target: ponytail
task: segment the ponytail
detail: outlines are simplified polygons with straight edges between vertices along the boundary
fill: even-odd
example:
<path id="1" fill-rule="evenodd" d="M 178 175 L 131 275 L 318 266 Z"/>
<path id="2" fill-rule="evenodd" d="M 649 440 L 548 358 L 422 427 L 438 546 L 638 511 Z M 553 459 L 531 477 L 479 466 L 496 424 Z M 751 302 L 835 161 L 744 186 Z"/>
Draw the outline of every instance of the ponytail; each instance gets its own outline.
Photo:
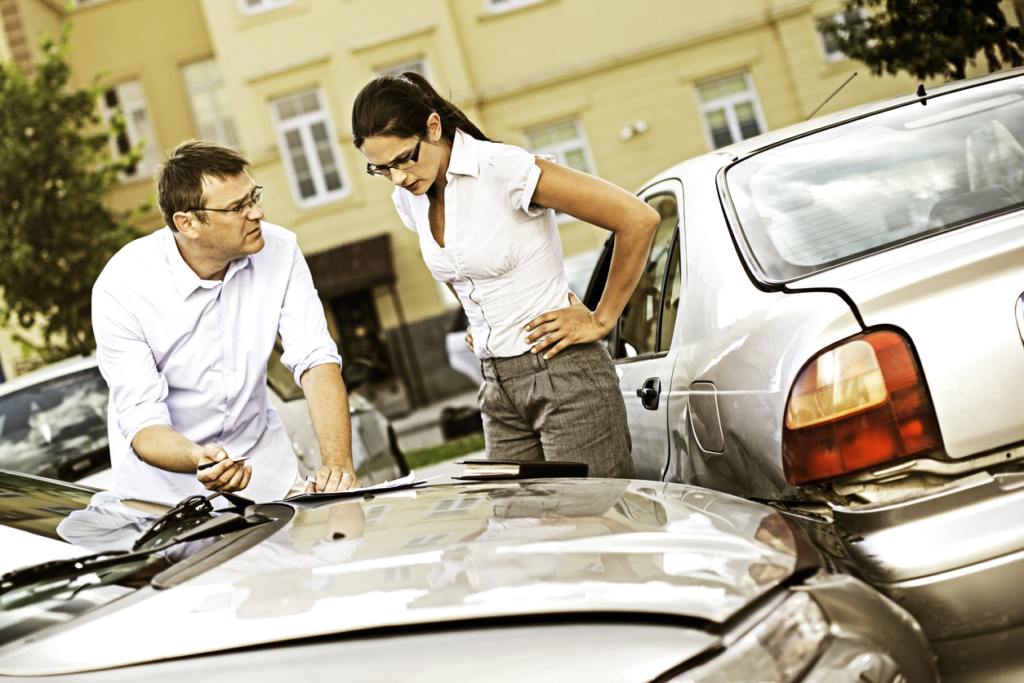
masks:
<path id="1" fill-rule="evenodd" d="M 479 140 L 490 141 L 476 125 L 472 123 L 460 109 L 440 95 L 422 75 L 414 72 L 406 72 L 398 76 L 389 75 L 378 77 L 366 85 L 359 93 L 353 106 L 352 119 L 353 143 L 360 149 L 367 138 L 384 135 L 405 138 L 418 137 L 426 131 L 427 121 L 431 113 L 437 113 L 441 120 L 442 137 L 453 143 L 457 129 Z"/>

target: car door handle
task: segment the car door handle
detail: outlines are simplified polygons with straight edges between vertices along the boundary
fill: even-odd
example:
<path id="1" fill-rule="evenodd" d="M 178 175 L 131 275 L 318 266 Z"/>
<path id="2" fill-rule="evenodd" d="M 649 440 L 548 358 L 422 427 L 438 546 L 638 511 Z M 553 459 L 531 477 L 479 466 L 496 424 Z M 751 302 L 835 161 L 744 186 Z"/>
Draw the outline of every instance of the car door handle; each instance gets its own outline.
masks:
<path id="1" fill-rule="evenodd" d="M 660 402 L 661 382 L 660 378 L 649 378 L 644 384 L 642 388 L 637 390 L 636 394 L 639 397 L 644 408 L 650 410 L 657 410 Z"/>

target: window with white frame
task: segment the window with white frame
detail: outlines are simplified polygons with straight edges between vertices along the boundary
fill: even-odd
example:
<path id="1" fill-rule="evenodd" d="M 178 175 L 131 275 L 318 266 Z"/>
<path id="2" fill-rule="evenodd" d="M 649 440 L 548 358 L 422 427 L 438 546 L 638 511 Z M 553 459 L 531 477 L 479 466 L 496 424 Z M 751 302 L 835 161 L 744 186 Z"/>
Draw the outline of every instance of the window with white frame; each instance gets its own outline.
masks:
<path id="1" fill-rule="evenodd" d="M 281 150 L 297 204 L 301 207 L 308 207 L 343 198 L 349 194 L 349 186 L 342 169 L 340 151 L 337 144 L 322 91 L 315 89 L 276 99 L 271 102 L 271 110 Z"/>
<path id="2" fill-rule="evenodd" d="M 212 58 L 183 66 L 182 70 L 196 126 L 197 135 L 200 139 L 217 142 L 232 148 L 239 148 L 239 143 L 227 91 L 222 79 L 216 59 Z"/>
<path id="3" fill-rule="evenodd" d="M 818 37 L 826 60 L 830 62 L 844 59 L 845 55 L 839 48 L 836 40 L 836 36 L 824 33 L 823 26 L 829 22 L 834 22 L 840 26 L 840 33 L 846 34 L 846 26 L 855 24 L 866 18 L 867 14 L 864 8 L 850 12 L 842 12 L 826 17 L 818 18 L 817 23 Z"/>
<path id="4" fill-rule="evenodd" d="M 543 2 L 546 0 L 483 0 L 488 11 L 494 13 L 498 13 Z"/>
<path id="5" fill-rule="evenodd" d="M 466 514 L 472 510 L 479 501 L 477 499 L 469 497 L 460 497 L 456 498 L 446 498 L 436 501 L 427 512 L 425 517 L 431 517 L 452 516 Z"/>
<path id="6" fill-rule="evenodd" d="M 110 87 L 100 99 L 102 112 L 108 124 L 117 113 L 121 113 L 125 121 L 125 130 L 110 140 L 115 158 L 120 158 L 127 154 L 137 145 L 142 144 L 142 159 L 123 174 L 124 179 L 146 178 L 152 175 L 160 161 L 159 151 L 141 82 L 137 80 L 132 80 Z"/>
<path id="7" fill-rule="evenodd" d="M 596 171 L 582 123 L 577 118 L 527 131 L 525 135 L 527 147 L 534 154 L 549 154 L 555 156 L 557 163 L 596 176 Z M 572 219 L 563 212 L 555 212 L 556 219 L 560 224 Z"/>
<path id="8" fill-rule="evenodd" d="M 378 68 L 375 72 L 375 76 L 394 75 L 398 75 L 409 71 L 417 73 L 431 81 L 431 76 L 425 59 L 420 58 Z"/>
<path id="9" fill-rule="evenodd" d="M 404 583 L 412 580 L 413 576 L 413 567 L 406 565 L 394 567 L 385 567 L 383 571 L 383 583 Z"/>
<path id="10" fill-rule="evenodd" d="M 716 149 L 733 143 L 753 137 L 767 130 L 750 75 L 745 72 L 698 85 L 697 90 L 702 117 L 706 127 L 712 148 Z"/>
<path id="11" fill-rule="evenodd" d="M 525 132 L 527 145 L 531 153 L 554 155 L 558 163 L 589 174 L 595 174 L 594 165 L 582 123 L 577 119 L 571 119 Z"/>
<path id="12" fill-rule="evenodd" d="M 437 533 L 412 537 L 404 543 L 402 547 L 409 548 L 423 547 L 441 544 L 454 534 L 451 533 Z"/>
<path id="13" fill-rule="evenodd" d="M 365 518 L 365 527 L 369 527 L 377 525 L 384 517 L 391 506 L 390 504 L 363 507 Z"/>
<path id="14" fill-rule="evenodd" d="M 238 0 L 238 4 L 241 12 L 246 15 L 251 15 L 259 13 L 288 5 L 293 4 L 295 0 Z"/>

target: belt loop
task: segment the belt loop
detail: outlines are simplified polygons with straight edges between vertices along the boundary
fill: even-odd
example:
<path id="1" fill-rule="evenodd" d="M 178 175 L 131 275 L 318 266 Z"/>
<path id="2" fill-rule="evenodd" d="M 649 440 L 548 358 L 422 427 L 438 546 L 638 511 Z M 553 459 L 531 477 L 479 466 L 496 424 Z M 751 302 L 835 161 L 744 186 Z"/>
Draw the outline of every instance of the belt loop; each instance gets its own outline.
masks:
<path id="1" fill-rule="evenodd" d="M 485 378 L 488 376 L 487 370 L 490 369 L 490 378 L 494 381 L 500 383 L 500 377 L 498 371 L 498 365 L 495 358 L 491 358 L 481 359 L 481 371 Z"/>

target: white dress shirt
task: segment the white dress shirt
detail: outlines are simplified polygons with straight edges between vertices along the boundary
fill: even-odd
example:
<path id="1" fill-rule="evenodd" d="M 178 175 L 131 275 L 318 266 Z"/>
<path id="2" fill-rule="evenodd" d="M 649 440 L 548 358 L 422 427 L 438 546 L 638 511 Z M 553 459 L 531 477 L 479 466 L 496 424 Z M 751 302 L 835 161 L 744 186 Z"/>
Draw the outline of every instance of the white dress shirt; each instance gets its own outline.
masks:
<path id="1" fill-rule="evenodd" d="M 431 233 L 428 216 L 429 198 L 395 187 L 392 197 L 405 226 L 418 233 L 423 259 L 436 280 L 452 285 L 464 307 L 473 332 L 475 353 L 481 358 L 518 356 L 529 351 L 524 326 L 540 314 L 568 307 L 568 285 L 563 264 L 560 240 L 553 211 L 530 203 L 541 173 L 535 156 L 518 147 L 478 140 L 457 130 L 446 175 L 444 249 L 439 246 Z"/>
<path id="2" fill-rule="evenodd" d="M 294 234 L 278 226 L 262 222 L 265 245 L 260 252 L 231 262 L 223 281 L 203 281 L 184 261 L 169 227 L 129 243 L 110 260 L 93 287 L 92 313 L 99 367 L 110 388 L 108 427 L 115 491 L 122 496 L 175 504 L 188 495 L 209 493 L 192 473 L 172 473 L 144 463 L 130 447 L 135 435 L 145 427 L 165 424 L 198 445 L 221 444 L 230 456 L 251 455 L 252 478 L 240 495 L 262 502 L 282 498 L 296 480 L 297 462 L 283 425 L 268 400 L 266 366 L 279 332 L 284 346 L 283 363 L 298 379 L 307 369 L 325 363 L 341 364 L 336 345 L 328 334 L 322 306 Z"/>

